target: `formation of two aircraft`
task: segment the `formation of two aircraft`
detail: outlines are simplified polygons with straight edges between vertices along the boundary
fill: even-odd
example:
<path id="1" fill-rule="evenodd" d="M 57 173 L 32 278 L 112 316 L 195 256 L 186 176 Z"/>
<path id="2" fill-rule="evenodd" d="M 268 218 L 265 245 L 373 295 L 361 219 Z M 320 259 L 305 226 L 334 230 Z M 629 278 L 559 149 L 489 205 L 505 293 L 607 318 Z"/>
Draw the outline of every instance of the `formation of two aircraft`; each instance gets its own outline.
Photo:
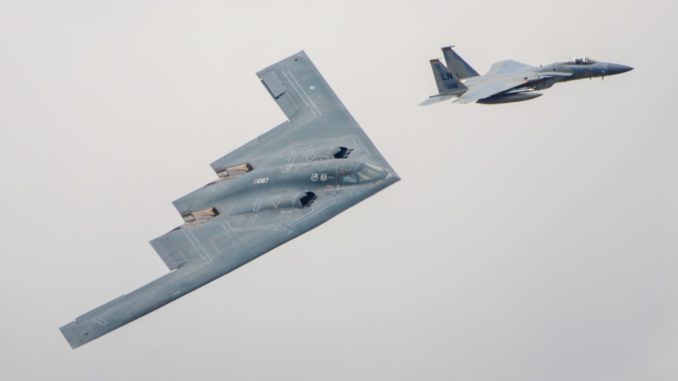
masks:
<path id="1" fill-rule="evenodd" d="M 216 180 L 176 200 L 174 205 L 185 223 L 150 242 L 170 272 L 146 285 L 88 312 L 62 327 L 61 331 L 73 349 L 120 327 L 216 279 L 286 242 L 310 230 L 399 180 L 398 176 L 343 105 L 303 51 L 291 56 L 257 73 L 262 83 L 288 119 L 276 127 L 211 164 L 217 176 Z M 549 87 L 561 80 L 616 74 L 631 69 L 624 66 L 596 62 L 586 59 L 536 68 L 511 61 L 496 63 L 486 75 L 480 76 L 450 48 L 443 48 L 448 67 L 436 60 L 431 61 L 439 93 L 423 103 L 427 104 L 456 97 L 458 102 L 504 103 L 532 98 L 539 95 L 531 91 Z"/>

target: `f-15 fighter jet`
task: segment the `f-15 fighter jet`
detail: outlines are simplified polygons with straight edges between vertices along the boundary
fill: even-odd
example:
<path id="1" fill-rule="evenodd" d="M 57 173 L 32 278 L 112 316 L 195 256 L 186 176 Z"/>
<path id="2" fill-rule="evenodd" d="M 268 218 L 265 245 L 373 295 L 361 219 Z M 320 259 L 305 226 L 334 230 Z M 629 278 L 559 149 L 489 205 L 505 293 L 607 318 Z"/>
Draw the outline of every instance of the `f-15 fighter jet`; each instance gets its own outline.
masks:
<path id="1" fill-rule="evenodd" d="M 480 75 L 453 50 L 453 46 L 442 47 L 447 66 L 443 65 L 438 58 L 430 60 L 431 65 L 439 93 L 429 97 L 419 105 L 427 105 L 452 99 L 458 103 L 474 103 L 495 104 L 522 101 L 532 99 L 543 95 L 535 91 L 549 88 L 556 83 L 584 78 L 603 77 L 622 73 L 632 70 L 630 66 L 596 61 L 590 58 L 576 58 L 563 62 L 554 63 L 537 67 L 524 64 L 511 60 L 507 60 L 494 63 L 486 74 Z"/>
<path id="2" fill-rule="evenodd" d="M 176 200 L 174 204 L 185 223 L 150 242 L 171 272 L 150 283 L 84 314 L 60 329 L 73 349 L 124 325 L 216 279 L 286 242 L 320 225 L 338 214 L 399 180 L 396 174 L 343 105 L 303 51 L 287 58 L 257 73 L 258 77 L 289 120 L 212 163 L 218 179 Z"/>

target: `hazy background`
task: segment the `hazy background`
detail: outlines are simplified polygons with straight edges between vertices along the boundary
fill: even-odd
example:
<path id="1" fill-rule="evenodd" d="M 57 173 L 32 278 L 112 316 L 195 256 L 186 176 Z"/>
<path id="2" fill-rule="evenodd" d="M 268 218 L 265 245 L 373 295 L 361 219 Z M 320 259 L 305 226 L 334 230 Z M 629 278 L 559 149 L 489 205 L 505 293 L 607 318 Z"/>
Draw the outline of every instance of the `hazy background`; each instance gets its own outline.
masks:
<path id="1" fill-rule="evenodd" d="M 678 49 L 678 7 L 674 1 L 419 1 L 415 2 L 317 1 L 21 1 L 0 1 L 0 158 L 3 255 L 0 276 L 0 378 L 7 380 L 551 380 L 674 380 L 678 378 L 678 122 L 676 104 Z M 284 116 L 253 73 L 303 48 L 370 137 L 404 180 L 315 230 L 174 303 L 73 352 L 57 328 L 77 316 L 167 272 L 165 266 L 147 242 L 182 222 L 170 202 L 215 178 L 208 163 L 282 122 Z M 637 68 L 621 76 L 556 85 L 536 101 L 496 106 L 441 104 L 423 109 L 416 104 L 436 91 L 428 59 L 442 56 L 439 47 L 451 43 L 481 73 L 497 60 L 510 58 L 534 65 L 584 55 Z"/>

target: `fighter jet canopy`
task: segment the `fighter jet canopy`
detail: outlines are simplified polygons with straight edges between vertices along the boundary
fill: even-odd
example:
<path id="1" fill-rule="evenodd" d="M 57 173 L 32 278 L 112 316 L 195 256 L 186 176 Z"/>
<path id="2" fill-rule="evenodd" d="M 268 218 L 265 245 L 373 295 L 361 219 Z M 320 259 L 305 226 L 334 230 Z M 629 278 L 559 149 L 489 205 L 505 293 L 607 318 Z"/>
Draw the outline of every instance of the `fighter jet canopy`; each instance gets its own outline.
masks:
<path id="1" fill-rule="evenodd" d="M 587 57 L 573 57 L 575 58 L 570 58 L 567 62 L 567 64 L 574 65 L 590 65 L 596 63 L 596 61 L 591 58 Z"/>

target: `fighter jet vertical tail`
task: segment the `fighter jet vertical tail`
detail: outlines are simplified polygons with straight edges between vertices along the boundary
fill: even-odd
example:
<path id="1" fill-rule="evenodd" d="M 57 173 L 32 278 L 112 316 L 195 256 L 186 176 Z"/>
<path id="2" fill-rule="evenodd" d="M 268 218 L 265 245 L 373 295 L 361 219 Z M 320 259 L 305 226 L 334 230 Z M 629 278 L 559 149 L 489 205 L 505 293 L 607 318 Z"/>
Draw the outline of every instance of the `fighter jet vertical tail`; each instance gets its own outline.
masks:
<path id="1" fill-rule="evenodd" d="M 464 92 L 468 89 L 460 80 L 441 63 L 439 59 L 430 60 L 431 65 L 438 89 L 440 95 L 456 95 Z"/>
<path id="2" fill-rule="evenodd" d="M 452 49 L 453 46 L 449 46 L 441 48 L 445 58 L 448 69 L 456 75 L 460 79 L 464 79 L 470 77 L 474 77 L 479 75 L 474 69 L 455 52 Z"/>

